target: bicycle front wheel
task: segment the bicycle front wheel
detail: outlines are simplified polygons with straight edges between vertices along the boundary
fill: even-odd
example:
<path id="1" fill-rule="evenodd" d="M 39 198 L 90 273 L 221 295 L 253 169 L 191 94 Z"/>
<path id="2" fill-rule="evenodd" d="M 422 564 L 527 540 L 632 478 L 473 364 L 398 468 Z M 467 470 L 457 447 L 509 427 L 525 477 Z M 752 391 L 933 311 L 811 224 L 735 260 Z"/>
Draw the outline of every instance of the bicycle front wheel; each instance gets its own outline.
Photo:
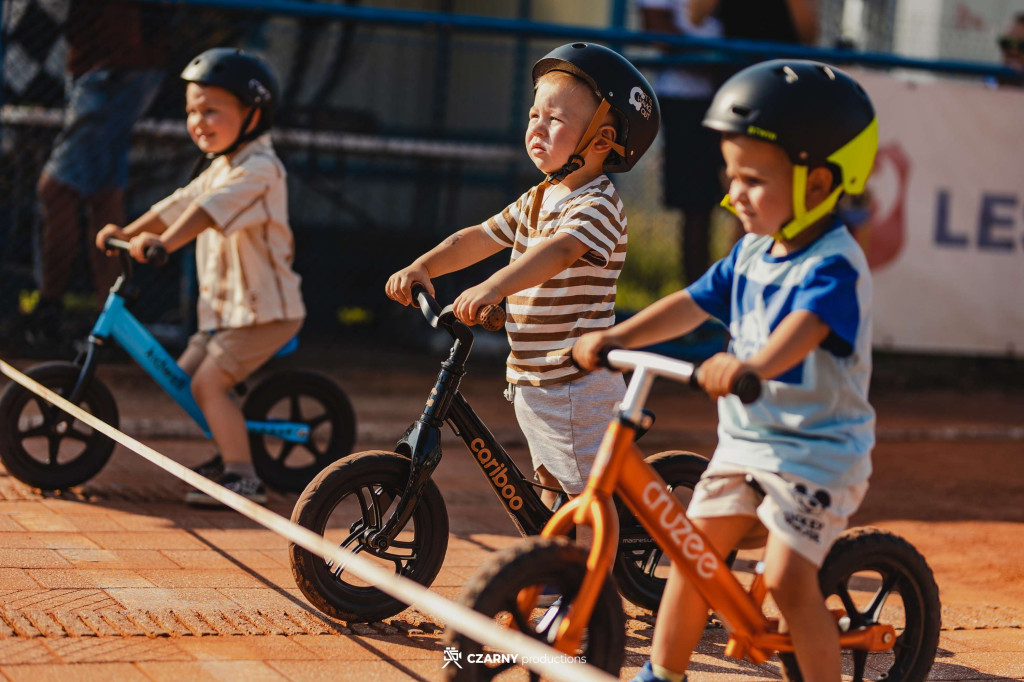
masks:
<path id="1" fill-rule="evenodd" d="M 447 550 L 449 522 L 443 498 L 435 483 L 429 479 L 423 490 L 409 522 L 385 549 L 369 547 L 368 536 L 381 529 L 400 499 L 409 477 L 410 460 L 393 452 L 369 451 L 346 457 L 323 470 L 305 489 L 294 507 L 291 520 L 321 535 L 340 546 L 373 559 L 384 567 L 426 586 L 430 585 L 440 569 Z M 405 604 L 339 566 L 292 543 L 289 548 L 292 571 L 298 588 L 317 609 L 334 618 L 347 621 L 366 622 L 393 616 L 406 608 Z"/>
<path id="2" fill-rule="evenodd" d="M 542 642 L 552 644 L 586 573 L 587 552 L 564 537 L 550 538 L 530 537 L 513 547 L 497 553 L 465 587 L 459 602 L 477 611 Z M 579 650 L 568 654 L 614 675 L 618 674 L 624 658 L 625 636 L 625 619 L 620 598 L 611 580 L 605 580 Z M 468 636 L 449 629 L 446 635 L 446 646 L 452 646 L 462 653 L 460 667 L 450 665 L 443 668 L 447 678 L 457 680 L 490 680 L 499 677 L 518 678 L 522 674 L 515 664 L 487 654 L 501 654 L 485 648 Z M 548 600 L 555 600 L 550 606 L 537 608 L 529 615 L 520 614 L 516 601 L 521 590 L 540 586 Z"/>

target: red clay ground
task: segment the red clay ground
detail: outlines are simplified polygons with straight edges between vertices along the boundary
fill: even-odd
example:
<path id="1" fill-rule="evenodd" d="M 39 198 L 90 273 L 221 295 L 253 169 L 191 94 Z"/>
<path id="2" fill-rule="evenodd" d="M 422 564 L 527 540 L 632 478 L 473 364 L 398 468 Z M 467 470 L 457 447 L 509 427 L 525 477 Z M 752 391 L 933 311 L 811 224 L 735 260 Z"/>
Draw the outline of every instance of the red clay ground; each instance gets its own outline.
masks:
<path id="1" fill-rule="evenodd" d="M 178 502 L 185 485 L 120 448 L 102 474 L 67 497 L 42 496 L 0 472 L 0 674 L 9 679 L 276 679 L 374 678 L 385 679 L 438 679 L 442 661 L 439 623 L 413 610 L 375 626 L 340 626 L 319 618 L 294 587 L 283 540 L 228 511 L 197 512 Z M 872 487 L 855 523 L 889 528 L 910 540 L 930 562 L 942 594 L 944 628 L 932 679 L 1024 679 L 1024 436 L 1021 432 L 1024 392 L 886 391 L 872 397 L 880 417 Z M 331 372 L 351 395 L 361 426 L 357 449 L 388 448 L 421 408 L 438 363 L 430 357 L 408 358 L 360 350 L 347 352 L 344 368 Z M 437 477 L 451 516 L 450 550 L 434 590 L 453 598 L 491 551 L 516 542 L 513 526 L 467 459 L 462 443 L 448 436 Z M 665 449 L 713 450 L 715 413 L 710 401 L 667 383 L 657 388 L 651 404 L 659 419 L 641 447 L 649 453 Z M 133 368 L 116 364 L 100 371 L 118 401 L 126 431 L 154 418 L 177 424 L 182 413 Z M 528 460 L 510 410 L 501 397 L 500 364 L 479 361 L 463 390 L 486 422 L 525 469 Z M 775 666 L 740 666 L 721 658 L 722 632 L 708 631 L 690 679 L 779 679 Z M 625 678 L 646 658 L 653 620 L 631 608 Z M 208 455 L 212 446 L 200 440 L 148 440 L 159 450 L 192 464 Z M 287 516 L 295 496 L 274 496 L 269 507 Z"/>

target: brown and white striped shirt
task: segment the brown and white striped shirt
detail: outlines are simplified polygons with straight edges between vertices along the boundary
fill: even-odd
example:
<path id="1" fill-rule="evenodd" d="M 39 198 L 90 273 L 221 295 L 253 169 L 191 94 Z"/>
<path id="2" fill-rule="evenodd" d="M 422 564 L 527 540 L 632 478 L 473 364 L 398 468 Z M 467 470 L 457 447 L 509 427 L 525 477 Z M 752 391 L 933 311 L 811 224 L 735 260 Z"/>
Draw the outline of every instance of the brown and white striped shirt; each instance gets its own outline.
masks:
<path id="1" fill-rule="evenodd" d="M 514 262 L 530 248 L 557 234 L 571 234 L 591 248 L 577 261 L 550 280 L 508 296 L 506 328 L 511 348 L 507 363 L 507 379 L 511 384 L 539 386 L 565 383 L 584 375 L 572 365 L 569 354 L 574 341 L 584 333 L 613 326 L 617 279 L 624 263 L 627 246 L 627 223 L 622 203 L 609 177 L 602 175 L 555 202 L 546 198 L 538 217 L 536 229 L 529 229 L 528 213 L 537 188 L 530 189 L 515 202 L 483 224 L 485 231 L 498 242 L 512 248 L 510 263 Z"/>
<path id="2" fill-rule="evenodd" d="M 244 146 L 230 161 L 224 156 L 216 158 L 207 169 L 189 184 L 153 206 L 153 210 L 168 227 L 192 204 L 197 204 L 213 218 L 216 224 L 200 233 L 196 240 L 196 259 L 199 288 L 198 327 L 203 330 L 245 327 L 273 321 L 303 319 L 306 313 L 300 290 L 301 277 L 293 271 L 294 241 L 288 218 L 286 177 L 284 167 L 274 151 L 269 135 L 263 135 Z"/>

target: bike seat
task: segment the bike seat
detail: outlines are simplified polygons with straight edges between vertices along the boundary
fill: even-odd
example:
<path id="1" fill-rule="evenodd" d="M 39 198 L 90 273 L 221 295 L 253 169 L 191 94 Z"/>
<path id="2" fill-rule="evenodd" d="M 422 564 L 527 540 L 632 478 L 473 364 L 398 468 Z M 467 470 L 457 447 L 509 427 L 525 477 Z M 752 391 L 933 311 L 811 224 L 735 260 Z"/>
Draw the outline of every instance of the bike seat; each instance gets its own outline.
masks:
<path id="1" fill-rule="evenodd" d="M 298 348 L 298 337 L 295 336 L 287 342 L 275 353 L 273 357 L 284 357 L 295 352 Z"/>

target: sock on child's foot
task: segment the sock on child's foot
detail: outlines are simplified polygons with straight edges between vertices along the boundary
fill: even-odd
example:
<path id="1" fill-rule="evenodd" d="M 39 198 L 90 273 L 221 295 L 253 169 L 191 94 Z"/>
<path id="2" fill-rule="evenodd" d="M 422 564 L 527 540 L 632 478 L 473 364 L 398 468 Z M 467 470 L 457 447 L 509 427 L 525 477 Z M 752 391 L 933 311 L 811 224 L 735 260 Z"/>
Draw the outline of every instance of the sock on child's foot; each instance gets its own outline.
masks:
<path id="1" fill-rule="evenodd" d="M 244 478 L 254 478 L 257 476 L 252 462 L 250 460 L 246 462 L 225 462 L 224 469 L 224 473 L 232 473 Z"/>
<path id="2" fill-rule="evenodd" d="M 658 665 L 652 664 L 652 671 L 655 676 L 667 682 L 683 682 L 686 678 L 685 673 L 678 673 Z"/>

